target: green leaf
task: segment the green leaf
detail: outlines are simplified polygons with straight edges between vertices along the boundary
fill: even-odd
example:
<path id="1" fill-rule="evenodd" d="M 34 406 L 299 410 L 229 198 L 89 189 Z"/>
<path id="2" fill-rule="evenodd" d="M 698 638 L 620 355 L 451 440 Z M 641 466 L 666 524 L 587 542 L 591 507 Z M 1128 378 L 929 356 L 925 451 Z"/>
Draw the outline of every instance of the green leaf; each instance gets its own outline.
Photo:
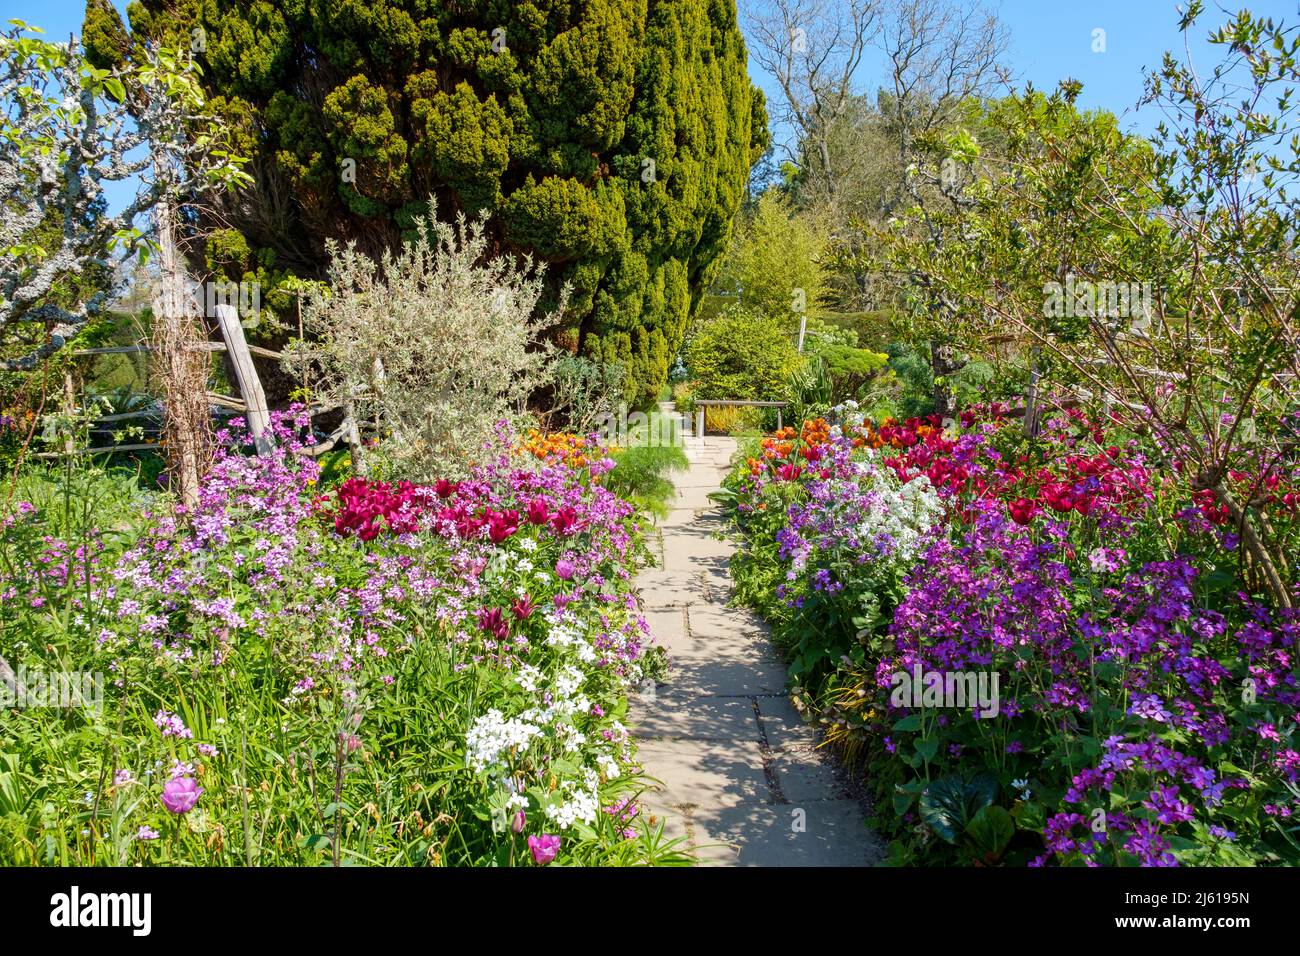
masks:
<path id="1" fill-rule="evenodd" d="M 914 744 L 916 751 L 922 758 L 928 762 L 932 762 L 937 754 L 939 747 L 939 740 L 934 736 L 918 739 Z"/>
<path id="2" fill-rule="evenodd" d="M 999 856 L 1010 842 L 1015 832 L 1015 823 L 1010 813 L 1000 806 L 994 804 L 981 808 L 967 824 L 966 831 L 984 853 Z"/>
<path id="3" fill-rule="evenodd" d="M 920 818 L 936 833 L 947 842 L 955 845 L 958 841 L 960 833 L 964 831 L 967 815 L 964 786 L 961 779 L 950 777 L 932 783 L 922 795 L 919 806 Z"/>
<path id="4" fill-rule="evenodd" d="M 1044 807 L 1036 802 L 1021 802 L 1016 805 L 1011 812 L 1012 817 L 1020 828 L 1031 831 L 1038 832 L 1042 830 L 1045 824 L 1046 814 Z"/>
<path id="5" fill-rule="evenodd" d="M 983 773 L 968 782 L 955 775 L 931 783 L 921 797 L 919 811 L 922 820 L 947 842 L 957 845 L 970 820 L 982 809 L 992 804 L 996 797 L 998 784 L 995 777 Z"/>

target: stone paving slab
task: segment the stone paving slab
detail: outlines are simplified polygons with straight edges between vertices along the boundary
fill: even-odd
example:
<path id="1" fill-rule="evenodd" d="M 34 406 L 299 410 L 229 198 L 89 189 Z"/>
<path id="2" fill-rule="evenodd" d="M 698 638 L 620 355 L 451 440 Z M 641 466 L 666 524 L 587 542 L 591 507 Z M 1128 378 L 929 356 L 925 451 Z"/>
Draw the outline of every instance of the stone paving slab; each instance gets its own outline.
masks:
<path id="1" fill-rule="evenodd" d="M 799 746 L 770 754 L 767 765 L 769 773 L 775 778 L 775 782 L 785 800 L 796 805 L 806 802 L 834 798 L 849 797 L 834 768 L 809 746 Z"/>
<path id="2" fill-rule="evenodd" d="M 678 487 L 675 500 L 669 503 L 672 509 L 705 509 L 713 507 L 717 504 L 708 498 L 708 494 L 718 489 L 716 485 L 710 486 Z"/>
<path id="3" fill-rule="evenodd" d="M 797 747 L 812 747 L 817 745 L 818 737 L 815 728 L 805 721 L 788 698 L 783 695 L 758 698 L 759 723 L 769 746 L 775 750 L 782 750 Z"/>
<path id="4" fill-rule="evenodd" d="M 851 867 L 873 865 L 883 856 L 879 843 L 866 828 L 861 807 L 855 800 L 821 800 L 798 805 L 741 803 L 733 806 L 693 810 L 690 820 L 693 842 L 697 848 L 697 859 L 706 865 Z"/>
<path id="5" fill-rule="evenodd" d="M 846 797 L 838 772 L 817 749 L 817 730 L 805 724 L 785 693 L 787 677 L 763 621 L 746 609 L 727 607 L 733 589 L 727 566 L 735 544 L 714 537 L 726 529 L 722 510 L 706 496 L 718 487 L 737 448 L 732 438 L 686 439 L 690 471 L 680 475 L 669 515 L 657 525 L 656 550 L 664 566 L 641 573 L 636 581 L 645 617 L 657 644 L 668 651 L 670 667 L 666 681 L 632 697 L 628 715 L 645 773 L 661 782 L 641 798 L 647 814 L 664 821 L 665 836 L 682 839 L 699 864 L 738 866 L 869 866 L 883 855 L 879 842 L 865 827 L 863 807 Z"/>
<path id="6" fill-rule="evenodd" d="M 672 534 L 664 540 L 662 548 L 663 567 L 667 570 L 676 570 L 689 569 L 696 566 L 697 561 L 702 560 L 718 561 L 725 568 L 727 562 L 735 551 L 734 544 L 703 535 Z"/>
<path id="7" fill-rule="evenodd" d="M 760 639 L 767 645 L 767 630 L 763 622 L 755 615 L 747 609 L 729 608 L 712 603 L 697 603 L 688 614 L 691 637 L 703 640 L 715 640 L 739 636 L 746 636 Z"/>
<path id="8" fill-rule="evenodd" d="M 640 592 L 643 608 L 647 610 L 661 610 L 673 607 L 681 607 L 702 600 L 702 587 L 699 572 L 691 571 L 649 570 L 637 575 L 636 586 Z"/>
<path id="9" fill-rule="evenodd" d="M 743 696 L 703 696 L 666 690 L 652 695 L 641 694 L 633 698 L 629 710 L 629 716 L 641 739 L 695 740 L 700 741 L 750 741 L 761 744 L 762 736 L 751 699 Z"/>
<path id="10" fill-rule="evenodd" d="M 768 787 L 760 745 L 755 741 L 732 741 L 721 743 L 698 741 L 649 741 L 638 744 L 638 756 L 646 773 L 659 781 L 657 801 L 675 808 L 684 806 L 727 807 L 749 802 L 761 802 L 768 798 Z"/>
<path id="11" fill-rule="evenodd" d="M 688 660 L 670 658 L 668 687 L 677 692 L 687 692 L 701 696 L 716 695 L 749 697 L 783 692 L 786 682 L 786 675 L 779 662 L 773 659 L 754 659 L 740 656 L 725 658 L 707 655 Z"/>

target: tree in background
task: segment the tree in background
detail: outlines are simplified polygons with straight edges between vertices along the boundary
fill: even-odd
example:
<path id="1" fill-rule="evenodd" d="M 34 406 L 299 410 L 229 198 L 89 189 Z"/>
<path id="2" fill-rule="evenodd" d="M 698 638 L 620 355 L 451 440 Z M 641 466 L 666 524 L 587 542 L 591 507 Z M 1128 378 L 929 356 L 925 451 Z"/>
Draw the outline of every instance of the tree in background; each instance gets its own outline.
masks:
<path id="1" fill-rule="evenodd" d="M 218 148 L 209 133 L 192 143 L 177 134 L 180 125 L 193 121 L 199 106 L 190 96 L 193 80 L 167 51 L 148 52 L 139 68 L 112 70 L 94 67 L 75 40 L 56 44 L 22 24 L 0 33 L 0 199 L 5 213 L 0 218 L 0 342 L 5 350 L 0 365 L 6 371 L 29 371 L 57 352 L 107 305 L 113 254 L 143 249 L 135 218 L 150 211 L 163 195 L 200 184 L 233 182 L 239 178 L 238 164 Z M 103 194 L 108 183 L 137 181 L 138 187 L 124 208 L 109 215 Z M 155 155 L 172 153 L 182 162 L 155 170 Z"/>
<path id="2" fill-rule="evenodd" d="M 796 350 L 786 322 L 734 305 L 725 309 L 694 334 L 687 349 L 686 359 L 695 383 L 693 398 L 771 401 L 788 400 L 792 395 L 792 378 L 803 363 L 803 357 Z"/>
<path id="3" fill-rule="evenodd" d="M 204 68 L 206 89 L 253 161 L 255 188 L 218 211 L 233 231 L 211 236 L 204 264 L 228 277 L 261 281 L 267 315 L 290 308 L 278 285 L 286 275 L 323 278 L 329 237 L 352 243 L 371 257 L 397 246 L 433 195 L 444 214 L 488 212 L 488 253 L 530 254 L 547 265 L 549 300 L 566 282 L 573 289 L 561 344 L 593 359 L 624 364 L 630 400 L 653 400 L 725 248 L 750 168 L 768 144 L 763 97 L 748 82 L 745 48 L 731 4 L 698 0 L 433 4 L 389 1 L 279 4 L 224 0 L 139 0 L 128 9 L 135 36 L 187 42 Z M 95 38 L 112 32 L 116 15 L 104 0 L 95 0 L 87 13 L 87 45 L 110 60 L 121 53 L 97 46 Z"/>
<path id="4" fill-rule="evenodd" d="M 154 44 L 143 45 L 136 59 L 99 67 L 75 40 L 51 44 L 19 24 L 0 36 L 0 190 L 7 211 L 0 226 L 0 336 L 34 323 L 41 327 L 40 339 L 19 335 L 19 356 L 4 358 L 0 369 L 29 371 L 56 353 L 89 322 L 106 312 L 109 288 L 87 289 L 86 278 L 110 270 L 113 252 L 158 252 L 161 276 L 155 314 L 164 320 L 156 329 L 173 331 L 155 352 L 155 369 L 165 385 L 165 432 L 170 465 L 184 505 L 193 506 L 204 466 L 209 413 L 205 398 L 206 354 L 184 347 L 203 335 L 185 334 L 192 317 L 178 266 L 177 233 L 184 206 L 214 186 L 227 186 L 248 180 L 216 130 L 207 122 L 193 66 L 186 55 Z M 104 210 L 105 184 L 135 180 L 136 192 L 123 209 L 111 215 Z M 154 228 L 148 240 L 134 223 L 137 215 L 151 214 Z M 126 40 L 103 31 L 96 39 L 101 49 Z M 60 225 L 55 236 L 47 228 L 53 220 Z"/>
<path id="5" fill-rule="evenodd" d="M 775 79 L 782 94 L 773 105 L 774 120 L 795 132 L 794 142 L 777 142 L 777 150 L 802 174 L 805 201 L 825 209 L 833 219 L 844 212 L 844 200 L 871 161 L 870 154 L 844 147 L 846 134 L 860 123 L 864 100 L 854 93 L 855 76 L 878 33 L 882 4 L 877 0 L 747 0 L 744 26 L 756 62 Z"/>
<path id="6" fill-rule="evenodd" d="M 1147 79 L 1147 96 L 1168 118 L 1151 141 L 1124 135 L 1112 114 L 1077 111 L 1078 84 L 1066 82 L 1051 97 L 1030 91 L 991 105 L 983 120 L 1000 141 L 1000 155 L 963 188 L 964 206 L 944 223 L 945 235 L 961 235 L 961 244 L 928 242 L 923 223 L 892 251 L 952 314 L 973 317 L 953 328 L 956 341 L 974 350 L 991 328 L 1013 333 L 1044 386 L 1063 386 L 1149 437 L 1166 465 L 1226 518 L 1241 541 L 1245 575 L 1281 607 L 1292 605 L 1294 542 L 1279 538 L 1266 515 L 1270 484 L 1280 467 L 1300 456 L 1300 323 L 1300 293 L 1295 280 L 1300 225 L 1293 196 L 1300 167 L 1293 102 L 1300 71 L 1300 31 L 1242 12 L 1211 33 L 1210 41 L 1224 49 L 1223 60 L 1209 73 L 1170 56 Z M 1194 25 L 1202 9 L 1193 3 L 1180 22 L 1184 32 Z M 940 174 L 933 159 L 924 175 Z"/>
<path id="7" fill-rule="evenodd" d="M 714 305 L 730 301 L 776 321 L 787 320 L 791 333 L 798 331 L 800 314 L 816 316 L 827 282 L 821 261 L 826 245 L 826 237 L 822 221 L 811 215 L 799 215 L 791 202 L 778 190 L 770 188 L 762 192 L 753 208 L 740 216 L 730 248 L 722 264 L 715 286 Z"/>

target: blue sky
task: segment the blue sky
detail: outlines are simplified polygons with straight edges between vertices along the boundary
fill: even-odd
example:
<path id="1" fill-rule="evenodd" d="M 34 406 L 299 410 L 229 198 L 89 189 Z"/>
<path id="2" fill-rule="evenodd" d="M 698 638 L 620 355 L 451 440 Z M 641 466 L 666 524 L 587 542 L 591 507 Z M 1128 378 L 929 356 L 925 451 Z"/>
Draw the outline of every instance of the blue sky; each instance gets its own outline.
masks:
<path id="1" fill-rule="evenodd" d="M 1010 65 L 1020 79 L 1031 81 L 1038 89 L 1049 90 L 1067 76 L 1084 83 L 1079 105 L 1087 109 L 1104 108 L 1122 117 L 1124 127 L 1150 134 L 1160 119 L 1148 109 L 1138 113 L 1132 112 L 1143 90 L 1143 68 L 1158 69 L 1166 49 L 1181 57 L 1183 51 L 1176 0 L 1003 0 L 996 7 L 1011 34 Z M 1244 7 L 1258 15 L 1293 24 L 1300 21 L 1296 0 L 1205 0 L 1206 9 L 1188 36 L 1192 61 L 1200 67 L 1209 67 L 1220 60 L 1226 50 L 1203 41 L 1206 34 Z M 1105 30 L 1106 52 L 1093 53 L 1093 29 Z"/>
<path id="2" fill-rule="evenodd" d="M 1143 90 L 1142 68 L 1157 68 L 1166 49 L 1181 53 L 1182 38 L 1177 29 L 1176 0 L 991 0 L 1010 33 L 1011 47 L 1007 60 L 1016 77 L 1047 91 L 1067 76 L 1083 82 L 1080 106 L 1107 109 L 1121 116 L 1124 128 L 1150 134 L 1161 117 L 1150 108 L 1138 113 L 1134 107 Z M 1195 31 L 1190 49 L 1194 63 L 1209 68 L 1223 52 L 1204 42 L 1206 32 L 1229 18 L 1219 10 L 1235 10 L 1244 5 L 1259 14 L 1294 23 L 1300 20 L 1298 0 L 1206 0 L 1207 9 Z M 81 0 L 0 0 L 0 22 L 17 16 L 43 28 L 51 38 L 79 31 L 85 5 Z M 884 76 L 878 65 L 866 61 L 857 76 L 864 89 L 874 89 Z M 1105 52 L 1092 52 L 1095 29 L 1105 30 Z M 773 94 L 765 77 L 755 74 L 755 81 Z M 113 0 L 118 9 L 125 10 L 126 0 Z"/>

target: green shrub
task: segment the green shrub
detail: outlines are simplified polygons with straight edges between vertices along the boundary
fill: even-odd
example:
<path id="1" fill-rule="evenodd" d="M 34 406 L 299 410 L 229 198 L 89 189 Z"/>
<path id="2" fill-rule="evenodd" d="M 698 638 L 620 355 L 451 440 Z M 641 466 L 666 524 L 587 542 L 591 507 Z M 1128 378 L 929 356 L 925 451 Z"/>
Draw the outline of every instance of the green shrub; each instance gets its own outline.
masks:
<path id="1" fill-rule="evenodd" d="M 735 4 L 700 0 L 495 3 L 397 3 L 367 0 L 344 3 L 250 3 L 233 0 L 139 0 L 129 10 L 134 39 L 190 46 L 192 30 L 202 30 L 207 42 L 196 54 L 209 104 L 225 120 L 239 151 L 265 173 L 238 203 L 214 213 L 213 265 L 262 281 L 264 324 L 292 316 L 293 299 L 279 288 L 291 273 L 306 277 L 323 271 L 326 239 L 355 235 L 371 257 L 410 233 L 432 191 L 444 213 L 489 211 L 494 238 L 509 251 L 546 260 L 549 295 L 571 282 L 575 293 L 564 331 L 578 338 L 582 355 L 626 366 L 631 403 L 654 401 L 693 313 L 727 246 L 751 167 L 769 145 L 763 93 L 750 82 Z M 85 35 L 90 61 L 101 68 L 118 62 L 126 33 L 111 3 L 89 3 Z"/>
<path id="2" fill-rule="evenodd" d="M 628 434 L 626 447 L 614 450 L 613 457 L 617 465 L 605 476 L 604 485 L 612 492 L 636 505 L 642 512 L 664 518 L 668 511 L 668 504 L 674 494 L 674 486 L 669 476 L 672 472 L 685 470 L 689 464 L 683 449 L 679 444 L 648 444 L 647 435 L 676 435 L 666 427 L 657 413 L 650 416 L 649 424 Z"/>
<path id="3" fill-rule="evenodd" d="M 686 360 L 695 380 L 694 398 L 698 399 L 726 399 L 776 401 L 792 399 L 791 376 L 805 363 L 791 339 L 789 323 L 754 314 L 737 306 L 724 311 L 698 331 L 688 346 Z"/>

